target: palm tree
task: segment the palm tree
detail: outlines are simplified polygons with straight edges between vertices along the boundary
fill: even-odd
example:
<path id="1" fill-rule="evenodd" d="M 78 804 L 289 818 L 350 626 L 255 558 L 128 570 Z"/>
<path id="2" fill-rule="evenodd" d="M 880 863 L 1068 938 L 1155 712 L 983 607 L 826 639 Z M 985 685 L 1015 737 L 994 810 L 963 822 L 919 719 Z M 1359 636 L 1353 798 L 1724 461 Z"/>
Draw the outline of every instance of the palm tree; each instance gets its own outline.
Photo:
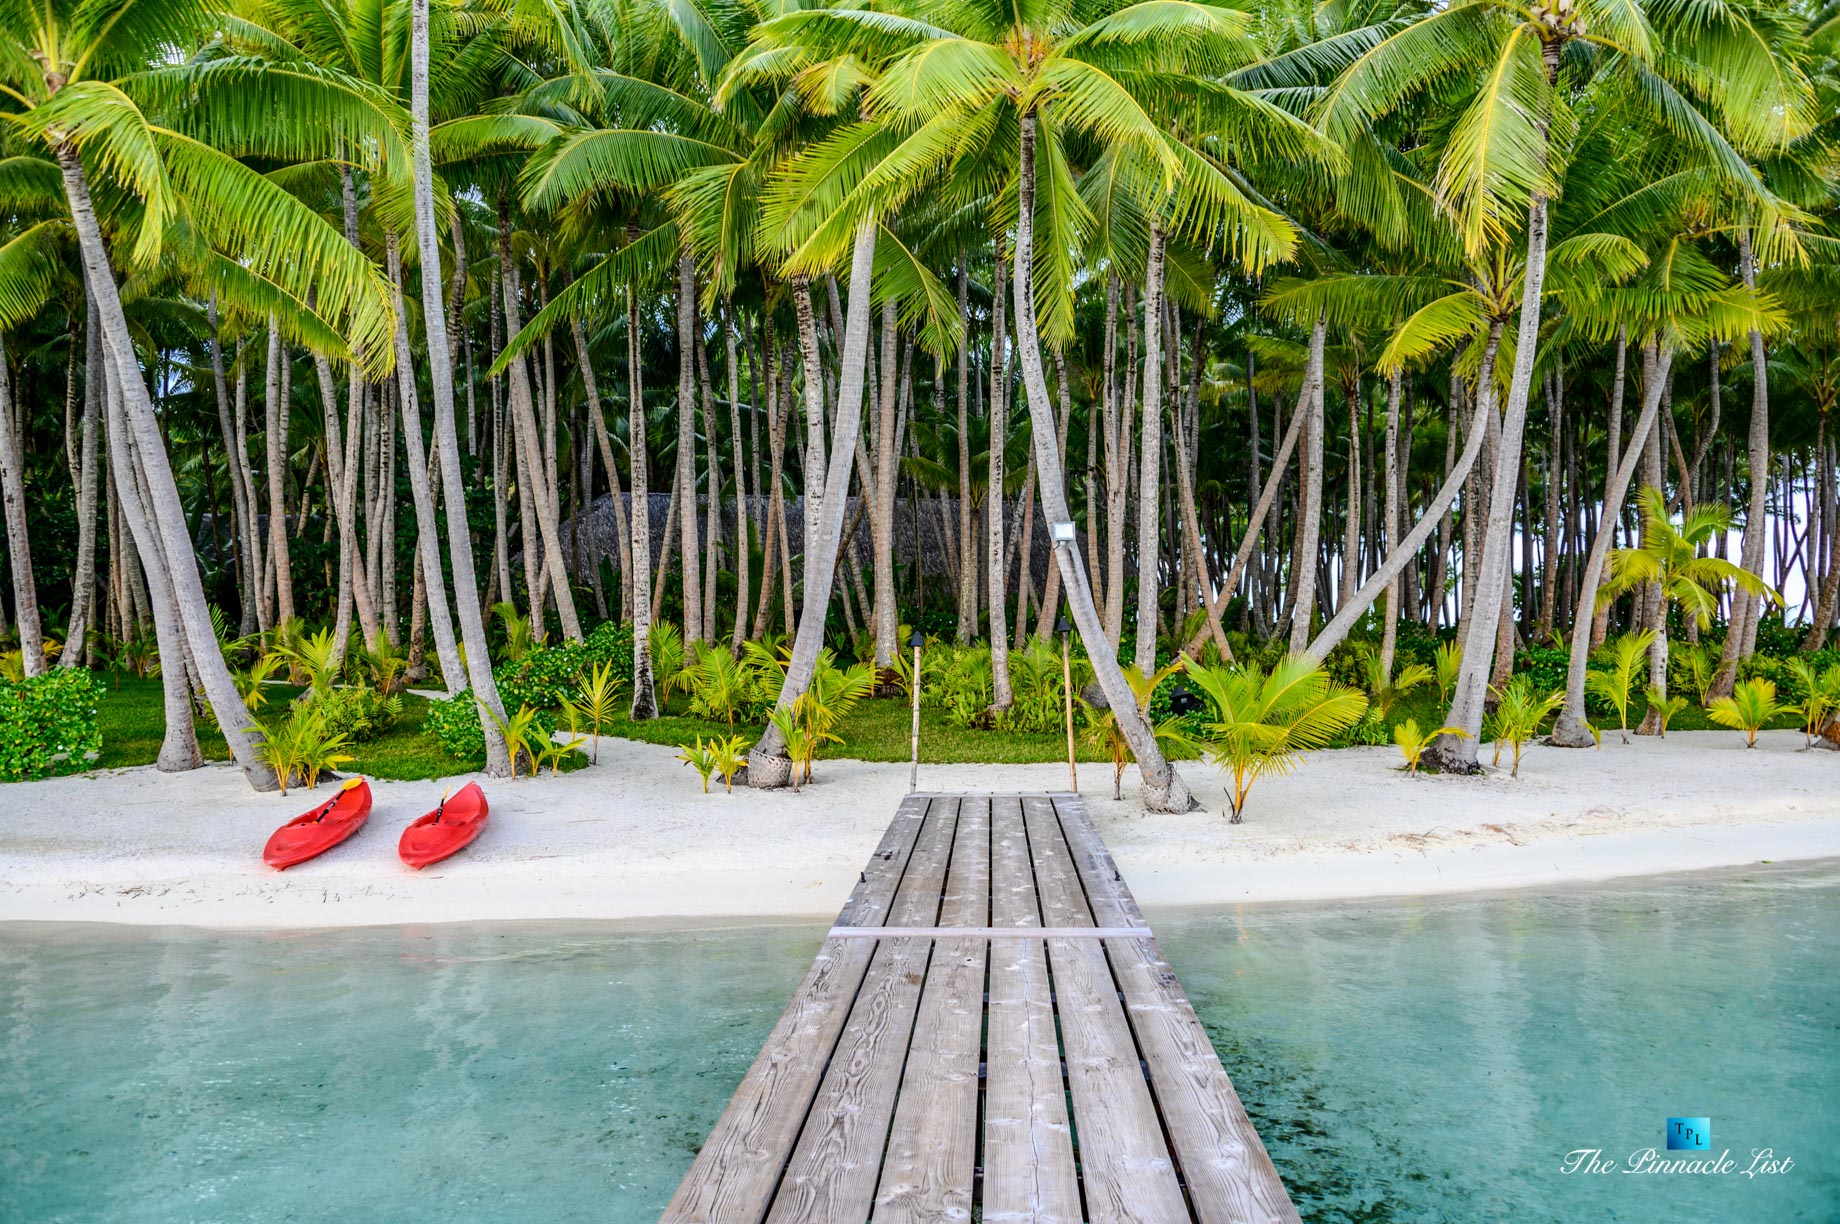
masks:
<path id="1" fill-rule="evenodd" d="M 142 561 L 168 581 L 193 668 L 240 767 L 258 790 L 276 785 L 256 751 L 260 735 L 219 652 L 174 475 L 132 339 L 91 187 L 92 177 L 139 204 L 133 228 L 115 248 L 130 267 L 155 259 L 171 225 L 181 222 L 244 269 L 304 301 L 311 287 L 320 314 L 343 324 L 335 329 L 373 353 L 386 353 L 392 310 L 383 280 L 317 216 L 263 177 L 189 132 L 226 123 L 226 86 L 247 97 L 265 89 L 288 94 L 290 122 L 260 136 L 271 150 L 311 156 L 337 142 L 391 144 L 393 135 L 375 128 L 371 112 L 337 87 L 268 77 L 257 67 L 213 75 L 209 67 L 166 66 L 165 48 L 188 41 L 208 25 L 207 9 L 188 0 L 148 7 L 128 0 L 30 5 L 11 0 L 0 13 L 4 84 L 20 107 L 12 126 L 54 160 L 91 291 L 96 299 L 108 365 L 117 381 L 155 536 L 142 549 Z M 153 122 L 147 111 L 188 93 L 191 99 L 174 126 Z"/>
<path id="2" fill-rule="evenodd" d="M 1723 537 L 1729 526 L 1729 511 L 1722 505 L 1703 505 L 1686 514 L 1677 527 L 1669 514 L 1666 493 L 1653 486 L 1643 486 L 1636 495 L 1643 525 L 1642 541 L 1637 548 L 1612 551 L 1597 598 L 1601 604 L 1644 586 L 1659 590 L 1652 614 L 1653 641 L 1650 648 L 1649 707 L 1637 734 L 1650 735 L 1663 733 L 1658 706 L 1666 701 L 1668 668 L 1667 608 L 1676 604 L 1703 629 L 1708 626 L 1725 587 L 1778 601 L 1782 598 L 1756 575 L 1721 557 L 1701 554 L 1714 537 Z"/>

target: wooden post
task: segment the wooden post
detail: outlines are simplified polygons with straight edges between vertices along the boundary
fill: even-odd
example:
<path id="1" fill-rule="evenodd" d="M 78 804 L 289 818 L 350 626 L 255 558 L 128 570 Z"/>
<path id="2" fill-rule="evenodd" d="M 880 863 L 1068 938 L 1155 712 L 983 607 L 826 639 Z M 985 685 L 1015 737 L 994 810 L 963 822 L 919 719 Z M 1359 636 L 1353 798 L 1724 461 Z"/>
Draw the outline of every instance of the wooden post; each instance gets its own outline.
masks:
<path id="1" fill-rule="evenodd" d="M 919 748 L 920 714 L 920 671 L 921 651 L 924 639 L 920 630 L 916 627 L 912 632 L 911 641 L 913 652 L 913 668 L 910 687 L 912 701 L 910 793 L 917 789 L 917 775 Z"/>

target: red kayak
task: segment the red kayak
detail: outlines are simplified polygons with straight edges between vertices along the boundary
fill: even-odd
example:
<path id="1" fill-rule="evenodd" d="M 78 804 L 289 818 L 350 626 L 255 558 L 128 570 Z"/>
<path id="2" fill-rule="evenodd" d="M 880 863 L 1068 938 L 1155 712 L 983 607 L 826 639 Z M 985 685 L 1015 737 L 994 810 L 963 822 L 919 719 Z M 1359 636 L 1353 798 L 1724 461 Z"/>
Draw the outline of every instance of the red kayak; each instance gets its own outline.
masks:
<path id="1" fill-rule="evenodd" d="M 366 780 L 360 777 L 348 780 L 331 800 L 278 828 L 268 841 L 263 852 L 264 863 L 277 869 L 283 869 L 307 861 L 346 841 L 365 824 L 372 806 L 372 796 Z"/>
<path id="2" fill-rule="evenodd" d="M 457 793 L 444 799 L 436 809 L 413 822 L 403 833 L 399 846 L 400 857 L 409 866 L 418 869 L 450 857 L 474 841 L 485 825 L 488 813 L 488 802 L 477 783 L 469 783 Z"/>

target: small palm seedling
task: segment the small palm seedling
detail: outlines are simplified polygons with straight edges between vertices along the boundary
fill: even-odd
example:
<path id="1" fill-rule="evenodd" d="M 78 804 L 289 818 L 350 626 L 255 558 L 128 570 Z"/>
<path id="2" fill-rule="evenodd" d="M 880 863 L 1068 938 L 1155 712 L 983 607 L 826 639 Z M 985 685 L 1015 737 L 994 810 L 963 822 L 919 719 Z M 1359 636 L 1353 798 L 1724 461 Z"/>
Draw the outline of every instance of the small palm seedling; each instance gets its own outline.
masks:
<path id="1" fill-rule="evenodd" d="M 750 677 L 742 664 L 724 647 L 711 644 L 701 649 L 698 661 L 684 672 L 692 695 L 691 712 L 711 720 L 722 719 L 732 728 L 737 711 L 747 704 L 751 690 Z"/>
<path id="2" fill-rule="evenodd" d="M 694 745 L 679 745 L 678 759 L 694 768 L 701 778 L 703 794 L 709 794 L 709 780 L 718 770 L 717 756 L 713 746 L 705 746 L 701 736 L 698 736 Z"/>
<path id="3" fill-rule="evenodd" d="M 1448 704 L 1451 692 L 1454 688 L 1461 668 L 1463 648 L 1459 642 L 1453 641 L 1439 645 L 1434 655 L 1434 678 L 1439 691 L 1439 704 Z"/>
<path id="4" fill-rule="evenodd" d="M 1798 679 L 1805 695 L 1803 700 L 1793 707 L 1802 716 L 1805 735 L 1805 749 L 1812 747 L 1813 739 L 1822 733 L 1830 718 L 1840 711 L 1840 664 L 1831 665 L 1824 672 L 1816 673 L 1813 666 L 1806 659 L 1787 660 L 1787 666 Z"/>
<path id="5" fill-rule="evenodd" d="M 715 770 L 723 779 L 726 792 L 732 793 L 732 782 L 746 762 L 748 747 L 747 736 L 732 735 L 711 741 L 710 750 L 715 762 Z"/>
<path id="6" fill-rule="evenodd" d="M 265 729 L 265 738 L 258 748 L 259 757 L 274 770 L 282 795 L 296 778 L 303 779 L 308 789 L 315 789 L 321 773 L 354 759 L 342 750 L 348 745 L 348 737 L 343 733 L 329 731 L 320 710 L 310 703 L 293 706 L 288 717 Z"/>
<path id="7" fill-rule="evenodd" d="M 1659 736 L 1664 739 L 1672 719 L 1690 703 L 1685 697 L 1677 694 L 1669 695 L 1652 685 L 1645 686 L 1645 697 L 1650 711 L 1655 717 Z"/>
<path id="8" fill-rule="evenodd" d="M 1384 720 L 1388 719 L 1394 705 L 1407 694 L 1433 680 L 1433 670 L 1423 664 L 1413 663 L 1400 668 L 1390 677 L 1384 672 L 1378 651 L 1368 648 L 1363 651 L 1363 661 L 1369 695 L 1374 711 Z"/>
<path id="9" fill-rule="evenodd" d="M 303 674 L 316 696 L 322 696 L 331 689 L 338 676 L 344 661 L 332 630 L 327 628 L 310 635 L 300 632 L 292 635 L 289 644 L 277 647 L 277 651 L 299 674 Z"/>
<path id="10" fill-rule="evenodd" d="M 1410 774 L 1416 774 L 1424 752 L 1432 742 L 1441 736 L 1449 735 L 1458 738 L 1468 738 L 1468 733 L 1464 729 L 1455 727 L 1443 727 L 1428 733 L 1420 732 L 1415 719 L 1408 719 L 1393 728 L 1394 741 L 1401 751 L 1404 759 L 1403 769 Z"/>
<path id="11" fill-rule="evenodd" d="M 246 669 L 233 673 L 233 678 L 245 706 L 252 714 L 259 711 L 267 704 L 268 696 L 266 689 L 280 666 L 280 659 L 272 655 L 258 655 Z"/>
<path id="12" fill-rule="evenodd" d="M 1794 708 L 1777 702 L 1774 682 L 1758 677 L 1737 684 L 1731 697 L 1716 698 L 1708 708 L 1708 716 L 1716 723 L 1746 732 L 1746 748 L 1754 748 L 1757 734 L 1774 717 Z"/>
<path id="13" fill-rule="evenodd" d="M 533 777 L 536 771 L 539 753 L 543 742 L 538 712 L 525 703 L 517 712 L 503 719 L 481 704 L 487 715 L 493 718 L 506 744 L 511 760 L 511 777 L 515 779 L 520 756 L 530 762 Z"/>
<path id="14" fill-rule="evenodd" d="M 408 656 L 394 644 L 383 629 L 379 628 L 362 652 L 363 664 L 379 694 L 388 696 L 393 691 L 408 669 Z"/>
<path id="15" fill-rule="evenodd" d="M 509 661 L 520 661 L 528 655 L 535 644 L 530 618 L 519 614 L 514 603 L 502 602 L 492 606 L 492 612 L 499 620 L 506 637 L 504 656 Z"/>
<path id="16" fill-rule="evenodd" d="M 613 674 L 613 663 L 608 661 L 595 665 L 581 683 L 575 696 L 563 700 L 564 707 L 571 720 L 571 728 L 576 729 L 576 719 L 589 724 L 593 737 L 592 761 L 598 764 L 598 749 L 602 726 L 617 717 L 623 680 Z"/>
<path id="17" fill-rule="evenodd" d="M 1612 664 L 1607 670 L 1594 670 L 1586 675 L 1587 692 L 1618 713 L 1623 742 L 1628 743 L 1628 719 L 1631 689 L 1644 657 L 1648 652 L 1655 636 L 1651 629 L 1621 635 L 1611 646 Z"/>
<path id="18" fill-rule="evenodd" d="M 786 744 L 787 755 L 792 764 L 791 781 L 794 793 L 798 793 L 805 778 L 809 777 L 811 761 L 815 756 L 817 744 L 802 715 L 801 705 L 807 700 L 803 695 L 789 707 L 772 710 L 768 716 L 770 722 L 780 733 Z"/>
<path id="19" fill-rule="evenodd" d="M 578 734 L 565 741 L 552 740 L 543 745 L 537 753 L 532 775 L 540 774 L 542 767 L 546 765 L 551 768 L 552 777 L 559 776 L 561 762 L 577 751 L 586 741 Z"/>
<path id="20" fill-rule="evenodd" d="M 1134 758 L 1114 710 L 1107 709 L 1088 712 L 1085 739 L 1089 745 L 1104 753 L 1114 768 L 1114 799 L 1122 799 L 1122 775 Z M 1146 715 L 1153 695 L 1167 677 L 1183 669 L 1188 661 L 1179 659 L 1159 669 L 1147 679 L 1134 663 L 1124 668 L 1124 676 L 1133 693 L 1140 716 Z M 1192 752 L 1192 746 L 1177 717 L 1171 717 L 1154 726 L 1152 730 L 1159 743 L 1183 752 Z"/>
<path id="21" fill-rule="evenodd" d="M 683 676 L 685 661 L 683 638 L 678 628 L 669 622 L 659 622 L 652 625 L 649 635 L 654 677 L 659 688 L 659 701 L 666 702 L 675 689 L 687 686 L 687 678 Z"/>
<path id="22" fill-rule="evenodd" d="M 1287 774 L 1294 769 L 1302 752 L 1324 747 L 1337 735 L 1359 720 L 1368 705 L 1364 695 L 1332 681 L 1315 658 L 1301 654 L 1288 657 L 1267 673 L 1252 663 L 1240 668 L 1204 668 L 1196 664 L 1188 667 L 1188 675 L 1214 704 L 1214 718 L 1208 722 L 1200 743 L 1211 758 L 1230 775 L 1231 823 L 1242 823 L 1245 800 L 1254 781 L 1267 774 Z"/>
<path id="23" fill-rule="evenodd" d="M 1511 777 L 1518 777 L 1518 766 L 1525 744 L 1537 735 L 1541 724 L 1564 702 L 1563 690 L 1541 695 L 1536 693 L 1530 676 L 1523 674 L 1512 678 L 1506 687 L 1493 690 L 1498 704 L 1490 719 L 1490 728 L 1495 747 L 1494 764 L 1497 768 L 1504 743 L 1512 748 Z"/>

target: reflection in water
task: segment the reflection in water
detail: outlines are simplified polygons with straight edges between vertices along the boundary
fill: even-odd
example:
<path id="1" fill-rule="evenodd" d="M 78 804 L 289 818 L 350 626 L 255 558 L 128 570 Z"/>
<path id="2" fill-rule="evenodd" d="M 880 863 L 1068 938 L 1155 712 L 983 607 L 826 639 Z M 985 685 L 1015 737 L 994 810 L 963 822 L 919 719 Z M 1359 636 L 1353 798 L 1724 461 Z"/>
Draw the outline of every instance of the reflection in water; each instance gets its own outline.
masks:
<path id="1" fill-rule="evenodd" d="M 1305 1218 L 1314 1222 L 1448 1221 L 1831 1222 L 1840 1218 L 1840 1164 L 1832 1157 L 1840 1099 L 1840 862 L 1633 881 L 1586 889 L 1460 898 L 1154 912 L 1150 917 Z M 1711 1116 L 1714 1156 L 1727 1147 L 1741 1169 L 1758 1147 L 1795 1158 L 1792 1172 L 1772 1178 L 1560 1174 L 1566 1152 L 1596 1146 L 1617 1162 L 1644 1148 L 1661 1146 L 1667 1116 Z"/>
<path id="2" fill-rule="evenodd" d="M 397 1223 L 653 1221 L 798 982 L 824 931 L 818 926 L 659 930 L 620 925 L 486 924 L 262 934 L 16 924 L 0 929 L 0 1223 L 379 1220 Z M 1540 894 L 1153 913 L 1165 946 L 1308 1221 L 1834 1221 L 1840 1189 L 1832 1139 L 1840 1125 L 1840 864 L 1689 876 Z M 1710 1116 L 1715 1150 L 1770 1147 L 1795 1159 L 1794 1171 L 1772 1179 L 1561 1176 L 1568 1150 L 1600 1146 L 1614 1159 L 1659 1142 L 1666 1116 Z"/>

